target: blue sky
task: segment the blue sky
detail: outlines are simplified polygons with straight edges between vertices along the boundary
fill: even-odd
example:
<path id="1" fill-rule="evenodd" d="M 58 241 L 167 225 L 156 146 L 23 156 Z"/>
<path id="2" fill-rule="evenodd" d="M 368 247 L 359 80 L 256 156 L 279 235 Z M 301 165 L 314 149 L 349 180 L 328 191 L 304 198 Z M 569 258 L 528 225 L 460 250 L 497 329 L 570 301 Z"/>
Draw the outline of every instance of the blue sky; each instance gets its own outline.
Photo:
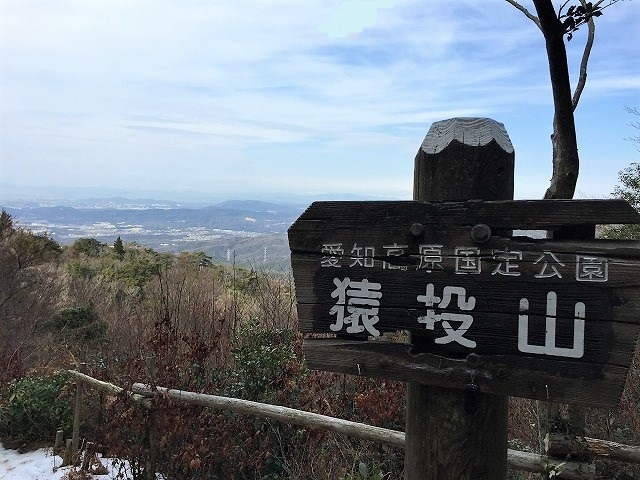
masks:
<path id="1" fill-rule="evenodd" d="M 133 194 L 148 191 L 199 192 L 233 196 L 235 192 L 286 192 L 312 195 L 339 192 L 394 198 L 411 198 L 413 159 L 432 122 L 458 116 L 490 117 L 504 123 L 516 150 L 516 198 L 542 198 L 551 174 L 550 132 L 553 113 L 544 43 L 537 27 L 504 0 L 270 0 L 0 0 L 0 187 L 89 187 L 98 194 L 105 186 Z M 640 158 L 633 144 L 622 139 L 636 133 L 628 124 L 635 120 L 623 107 L 640 105 L 640 0 L 624 0 L 608 9 L 597 21 L 596 43 L 590 61 L 588 82 L 576 115 L 582 166 L 576 198 L 605 198 L 613 190 L 619 171 Z M 575 82 L 586 29 L 582 28 L 568 45 L 572 77 Z M 531 1 L 522 1 L 533 12 Z"/>

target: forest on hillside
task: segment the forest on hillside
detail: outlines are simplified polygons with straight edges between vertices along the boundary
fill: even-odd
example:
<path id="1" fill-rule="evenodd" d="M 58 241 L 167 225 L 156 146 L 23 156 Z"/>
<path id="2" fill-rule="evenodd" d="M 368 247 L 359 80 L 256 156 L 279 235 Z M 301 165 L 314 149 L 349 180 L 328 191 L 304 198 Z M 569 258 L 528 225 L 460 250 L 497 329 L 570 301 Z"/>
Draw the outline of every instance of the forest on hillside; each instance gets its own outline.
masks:
<path id="1" fill-rule="evenodd" d="M 19 228 L 11 215 L 4 211 L 0 216 L 0 365 L 0 437 L 6 447 L 26 449 L 40 445 L 51 445 L 58 427 L 71 434 L 73 385 L 66 371 L 86 362 L 88 375 L 128 388 L 136 382 L 278 404 L 398 430 L 404 430 L 405 387 L 404 383 L 306 370 L 302 356 L 302 336 L 298 331 L 294 289 L 290 271 L 270 271 L 215 264 L 203 252 L 160 253 L 139 244 L 117 241 L 110 245 L 85 237 L 64 248 L 46 235 Z M 155 398 L 160 453 L 156 461 L 158 471 L 168 479 L 262 479 L 269 480 L 323 478 L 353 480 L 402 478 L 403 450 L 326 432 L 193 406 L 172 403 L 168 398 Z M 82 437 L 97 443 L 105 454 L 130 461 L 126 478 L 144 478 L 146 413 L 125 395 L 112 396 L 91 391 L 88 395 Z M 619 409 L 593 409 L 588 412 L 589 436 L 640 445 L 640 360 L 637 350 Z M 509 439 L 512 448 L 540 452 L 537 402 L 510 398 Z M 601 479 L 628 479 L 640 476 L 638 468 L 604 463 L 597 468 Z M 510 472 L 510 480 L 535 478 L 530 474 Z M 147 367 L 150 357 L 156 363 L 153 379 Z"/>

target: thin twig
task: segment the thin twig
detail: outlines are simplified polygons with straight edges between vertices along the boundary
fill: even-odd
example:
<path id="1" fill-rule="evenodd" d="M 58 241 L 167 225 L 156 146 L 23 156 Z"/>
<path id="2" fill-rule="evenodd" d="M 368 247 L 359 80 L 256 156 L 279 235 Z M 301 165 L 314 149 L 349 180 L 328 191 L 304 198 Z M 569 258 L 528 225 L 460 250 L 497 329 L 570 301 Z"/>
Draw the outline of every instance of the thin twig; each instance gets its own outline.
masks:
<path id="1" fill-rule="evenodd" d="M 530 12 L 523 6 L 516 1 L 514 0 L 506 0 L 507 2 L 519 10 L 528 18 L 535 23 L 538 27 L 538 28 L 542 30 L 541 26 L 540 21 L 537 17 Z"/>
<path id="2" fill-rule="evenodd" d="M 566 0 L 564 4 L 561 5 L 559 9 L 557 15 L 559 19 L 561 16 L 562 11 L 567 4 L 568 4 L 570 0 Z M 581 0 L 581 4 L 582 2 L 582 0 Z"/>

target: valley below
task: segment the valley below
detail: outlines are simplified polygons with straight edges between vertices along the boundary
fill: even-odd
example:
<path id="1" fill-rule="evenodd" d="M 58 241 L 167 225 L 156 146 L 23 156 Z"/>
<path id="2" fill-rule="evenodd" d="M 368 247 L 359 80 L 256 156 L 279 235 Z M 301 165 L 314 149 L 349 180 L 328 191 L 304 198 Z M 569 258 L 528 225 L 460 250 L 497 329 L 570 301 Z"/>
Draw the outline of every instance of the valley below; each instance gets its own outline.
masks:
<path id="1" fill-rule="evenodd" d="M 210 206 L 194 206 L 186 207 L 173 202 L 162 202 L 154 200 L 134 201 L 121 198 L 112 199 L 86 200 L 65 205 L 14 203 L 0 206 L 12 215 L 17 225 L 39 234 L 46 234 L 62 245 L 69 245 L 81 238 L 92 238 L 111 246 L 118 236 L 125 244 L 134 243 L 161 252 L 200 251 L 211 257 L 214 263 L 234 263 L 257 268 L 278 269 L 289 269 L 290 255 L 286 231 L 308 205 L 285 204 L 246 200 L 224 202 Z"/>

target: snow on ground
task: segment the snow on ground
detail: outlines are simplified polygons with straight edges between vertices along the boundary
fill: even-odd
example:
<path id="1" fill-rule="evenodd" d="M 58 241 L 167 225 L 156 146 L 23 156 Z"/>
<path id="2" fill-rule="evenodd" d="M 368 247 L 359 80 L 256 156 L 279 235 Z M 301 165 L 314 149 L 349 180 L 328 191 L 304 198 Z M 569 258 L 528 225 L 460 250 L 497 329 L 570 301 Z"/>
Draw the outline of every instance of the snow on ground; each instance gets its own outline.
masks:
<path id="1" fill-rule="evenodd" d="M 51 449 L 42 449 L 22 454 L 14 450 L 5 449 L 0 443 L 0 480 L 60 480 L 74 467 L 66 467 L 60 468 L 62 461 L 61 457 L 52 454 Z M 101 463 L 111 471 L 106 475 L 92 475 L 92 479 L 101 480 L 113 479 L 117 478 L 117 469 L 113 468 L 109 459 L 103 459 Z"/>

